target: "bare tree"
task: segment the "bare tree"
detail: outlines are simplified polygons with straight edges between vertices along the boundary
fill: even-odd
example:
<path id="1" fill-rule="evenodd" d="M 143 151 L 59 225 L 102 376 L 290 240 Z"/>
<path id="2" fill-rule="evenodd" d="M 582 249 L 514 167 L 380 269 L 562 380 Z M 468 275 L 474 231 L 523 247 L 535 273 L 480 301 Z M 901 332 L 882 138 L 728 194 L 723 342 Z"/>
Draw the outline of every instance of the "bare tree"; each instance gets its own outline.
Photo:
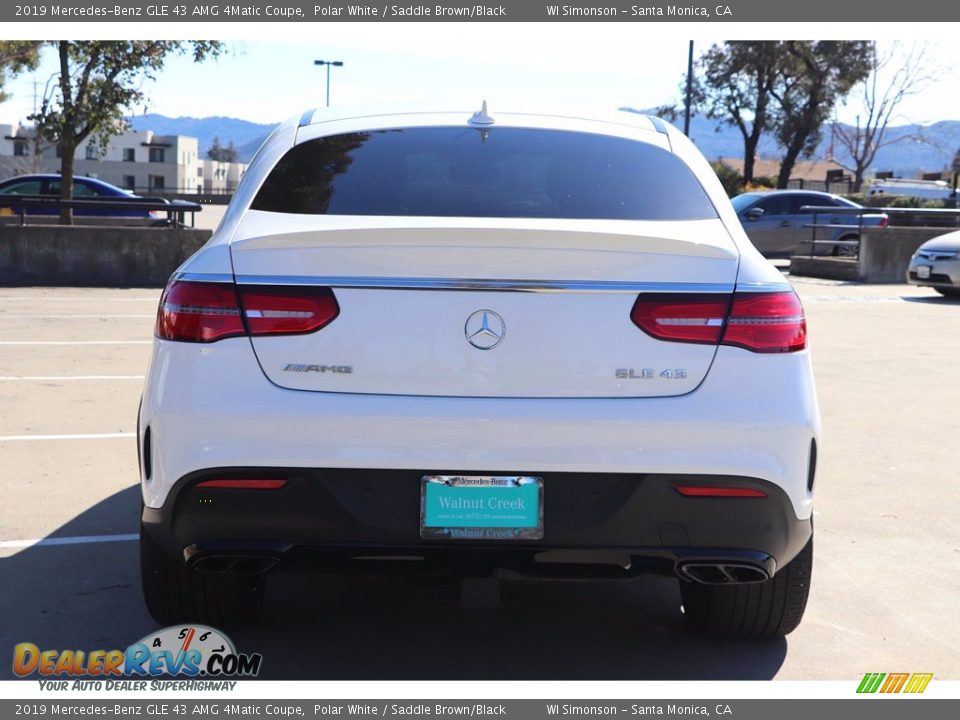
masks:
<path id="1" fill-rule="evenodd" d="M 935 77 L 927 62 L 927 47 L 923 44 L 915 44 L 905 49 L 898 43 L 894 43 L 886 50 L 880 53 L 874 45 L 872 50 L 870 75 L 861 83 L 862 113 L 857 115 L 853 126 L 833 122 L 834 141 L 839 144 L 846 156 L 841 159 L 830 157 L 838 165 L 852 173 L 855 193 L 860 191 L 866 171 L 873 163 L 880 149 L 905 141 L 916 141 L 922 139 L 915 133 L 888 135 L 890 122 L 897 119 L 896 110 L 904 99 L 924 91 Z"/>

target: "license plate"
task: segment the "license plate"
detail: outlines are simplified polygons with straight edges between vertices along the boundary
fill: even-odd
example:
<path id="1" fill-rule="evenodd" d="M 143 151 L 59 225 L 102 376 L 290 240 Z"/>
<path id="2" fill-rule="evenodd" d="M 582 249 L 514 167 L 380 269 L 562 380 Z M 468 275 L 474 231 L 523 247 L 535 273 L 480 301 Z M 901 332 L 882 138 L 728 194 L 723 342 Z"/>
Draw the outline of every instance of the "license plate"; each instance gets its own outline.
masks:
<path id="1" fill-rule="evenodd" d="M 543 537 L 543 483 L 541 478 L 528 476 L 452 476 L 431 475 L 422 477 L 420 527 L 420 537 L 434 539 L 473 539 L 486 540 L 539 539 Z"/>
<path id="2" fill-rule="evenodd" d="M 918 279 L 927 279 L 931 276 L 932 267 L 925 265 L 919 265 L 916 270 L 916 274 Z"/>

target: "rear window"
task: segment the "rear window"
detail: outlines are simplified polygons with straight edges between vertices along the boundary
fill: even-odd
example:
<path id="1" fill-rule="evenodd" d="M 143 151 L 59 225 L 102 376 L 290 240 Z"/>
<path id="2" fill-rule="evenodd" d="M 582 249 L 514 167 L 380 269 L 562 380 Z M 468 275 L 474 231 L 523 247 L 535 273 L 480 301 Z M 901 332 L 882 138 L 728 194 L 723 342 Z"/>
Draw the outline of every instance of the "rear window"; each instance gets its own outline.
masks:
<path id="1" fill-rule="evenodd" d="M 716 218 L 716 212 L 695 177 L 683 162 L 663 149 L 641 142 L 596 134 L 521 128 L 475 128 L 444 127 L 385 130 L 334 135 L 305 142 L 289 150 L 269 175 L 252 203 L 252 209 L 297 214 L 652 220 L 679 220 Z"/>

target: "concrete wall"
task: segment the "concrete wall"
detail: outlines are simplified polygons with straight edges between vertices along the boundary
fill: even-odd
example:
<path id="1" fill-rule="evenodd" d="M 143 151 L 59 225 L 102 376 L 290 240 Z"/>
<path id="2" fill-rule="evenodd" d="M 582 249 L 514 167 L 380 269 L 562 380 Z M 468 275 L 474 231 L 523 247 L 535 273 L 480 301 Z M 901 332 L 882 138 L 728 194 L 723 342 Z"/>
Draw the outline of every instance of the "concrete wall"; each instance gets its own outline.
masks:
<path id="1" fill-rule="evenodd" d="M 804 276 L 878 283 L 904 283 L 910 257 L 925 241 L 952 231 L 948 228 L 914 227 L 866 228 L 860 241 L 859 256 L 856 261 L 843 258 L 795 256 L 791 259 L 790 274 Z"/>
<path id="2" fill-rule="evenodd" d="M 199 229 L 34 226 L 2 226 L 0 230 L 0 285 L 30 286 L 162 287 L 175 269 L 209 239 L 212 231 Z"/>
<path id="3" fill-rule="evenodd" d="M 861 239 L 859 255 L 860 279 L 865 282 L 904 282 L 910 258 L 924 242 L 953 230 L 945 228 L 913 227 L 888 227 L 865 230 Z"/>

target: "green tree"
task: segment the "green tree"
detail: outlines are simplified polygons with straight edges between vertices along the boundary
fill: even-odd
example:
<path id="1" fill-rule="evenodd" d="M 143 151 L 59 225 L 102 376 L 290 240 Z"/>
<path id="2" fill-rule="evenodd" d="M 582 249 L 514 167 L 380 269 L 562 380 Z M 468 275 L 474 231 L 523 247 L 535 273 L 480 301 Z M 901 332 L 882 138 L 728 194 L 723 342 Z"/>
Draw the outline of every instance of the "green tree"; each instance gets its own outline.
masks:
<path id="1" fill-rule="evenodd" d="M 169 56 L 191 53 L 195 62 L 219 55 L 223 48 L 223 43 L 212 41 L 54 41 L 50 43 L 56 50 L 59 58 L 59 92 L 44 100 L 38 112 L 30 117 L 36 124 L 38 135 L 57 144 L 61 152 L 61 200 L 72 199 L 75 150 L 90 137 L 104 147 L 111 136 L 122 133 L 127 126 L 124 116 L 132 107 L 146 99 L 142 87 L 145 81 L 153 80 Z M 61 212 L 61 224 L 72 224 L 72 211 L 64 208 Z"/>
<path id="2" fill-rule="evenodd" d="M 207 159 L 218 161 L 222 159 L 224 149 L 219 140 L 218 136 L 214 136 L 211 145 L 206 154 Z"/>
<path id="3" fill-rule="evenodd" d="M 773 90 L 782 80 L 788 57 L 783 42 L 757 41 L 735 41 L 712 46 L 698 61 L 702 76 L 696 84 L 695 99 L 705 109 L 708 117 L 719 120 L 738 129 L 743 139 L 744 166 L 743 182 L 753 182 L 754 162 L 762 135 L 773 128 Z"/>
<path id="4" fill-rule="evenodd" d="M 232 140 L 226 147 L 222 146 L 217 136 L 214 136 L 212 143 L 206 154 L 207 158 L 215 161 L 228 162 L 237 162 L 238 153 Z"/>
<path id="5" fill-rule="evenodd" d="M 35 69 L 39 59 L 39 51 L 42 43 L 38 41 L 0 41 L 0 103 L 5 101 L 10 97 L 4 90 L 5 81 L 24 71 Z"/>
<path id="6" fill-rule="evenodd" d="M 771 93 L 778 103 L 773 123 L 778 141 L 784 150 L 776 187 L 785 188 L 797 159 L 802 156 L 809 157 L 820 141 L 823 124 L 832 114 L 837 103 L 848 95 L 851 90 L 870 75 L 874 54 L 874 43 L 867 41 L 787 41 L 782 44 L 785 51 L 783 74 Z"/>

